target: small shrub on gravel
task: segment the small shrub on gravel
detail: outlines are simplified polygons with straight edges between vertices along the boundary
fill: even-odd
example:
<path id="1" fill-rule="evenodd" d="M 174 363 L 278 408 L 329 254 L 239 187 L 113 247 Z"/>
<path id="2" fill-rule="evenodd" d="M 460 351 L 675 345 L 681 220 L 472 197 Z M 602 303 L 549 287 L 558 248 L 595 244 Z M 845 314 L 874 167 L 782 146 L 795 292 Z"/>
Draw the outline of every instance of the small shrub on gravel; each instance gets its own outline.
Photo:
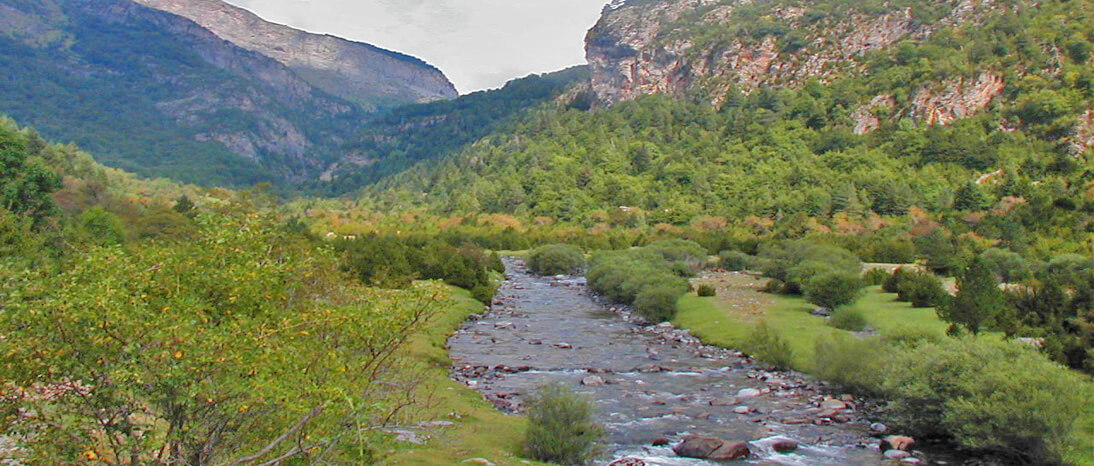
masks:
<path id="1" fill-rule="evenodd" d="M 698 287 L 697 292 L 698 296 L 703 297 L 712 297 L 717 295 L 716 291 L 714 287 L 707 284 L 703 284 Z"/>
<path id="2" fill-rule="evenodd" d="M 524 442 L 524 450 L 531 458 L 541 461 L 565 465 L 585 465 L 595 456 L 597 445 L 603 435 L 603 428 L 593 420 L 593 404 L 590 400 L 561 385 L 550 385 L 541 388 L 529 401 L 528 424 Z"/>
<path id="3" fill-rule="evenodd" d="M 540 275 L 566 275 L 578 273 L 585 267 L 585 259 L 581 250 L 573 245 L 554 244 L 544 246 L 534 249 L 529 253 L 527 263 L 532 271 Z"/>

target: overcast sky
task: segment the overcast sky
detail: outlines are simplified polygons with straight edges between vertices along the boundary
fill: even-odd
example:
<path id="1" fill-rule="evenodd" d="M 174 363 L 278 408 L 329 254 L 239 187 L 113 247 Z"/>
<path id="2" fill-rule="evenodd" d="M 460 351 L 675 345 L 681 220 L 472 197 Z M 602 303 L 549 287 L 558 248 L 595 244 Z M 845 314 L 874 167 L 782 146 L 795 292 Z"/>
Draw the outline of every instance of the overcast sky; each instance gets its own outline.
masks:
<path id="1" fill-rule="evenodd" d="M 534 73 L 554 71 L 584 62 L 584 35 L 595 22 L 607 0 L 226 0 L 231 3 L 248 9 L 270 21 L 313 32 L 330 34 L 417 56 L 444 71 L 462 93 L 501 86 L 508 80 Z"/>

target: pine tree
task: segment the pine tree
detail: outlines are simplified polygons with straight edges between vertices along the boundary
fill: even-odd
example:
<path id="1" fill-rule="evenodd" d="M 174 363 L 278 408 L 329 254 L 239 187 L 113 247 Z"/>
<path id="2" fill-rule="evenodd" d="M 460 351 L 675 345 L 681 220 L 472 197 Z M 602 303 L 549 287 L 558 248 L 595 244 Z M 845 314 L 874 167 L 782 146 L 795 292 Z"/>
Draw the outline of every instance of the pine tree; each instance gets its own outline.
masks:
<path id="1" fill-rule="evenodd" d="M 974 335 L 978 334 L 986 323 L 991 322 L 1000 312 L 1004 305 L 1004 296 L 995 281 L 992 273 L 982 259 L 977 257 L 957 276 L 957 285 L 958 291 L 955 297 L 938 308 L 939 317 L 953 324 L 952 331 L 958 326 L 963 327 Z"/>

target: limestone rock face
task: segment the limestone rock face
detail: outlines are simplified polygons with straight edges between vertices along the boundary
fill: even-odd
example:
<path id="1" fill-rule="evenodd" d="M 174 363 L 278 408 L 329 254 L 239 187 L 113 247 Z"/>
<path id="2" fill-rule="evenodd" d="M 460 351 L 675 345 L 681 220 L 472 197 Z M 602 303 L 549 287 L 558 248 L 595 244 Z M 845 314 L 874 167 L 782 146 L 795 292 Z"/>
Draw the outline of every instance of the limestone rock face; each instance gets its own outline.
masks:
<path id="1" fill-rule="evenodd" d="M 916 21 L 912 8 L 893 8 L 883 11 L 850 10 L 847 14 L 829 15 L 819 19 L 802 7 L 756 8 L 751 0 L 627 0 L 607 6 L 598 24 L 589 32 L 586 43 L 587 59 L 592 68 L 591 88 L 602 103 L 611 104 L 649 94 L 665 94 L 680 98 L 705 98 L 719 107 L 734 88 L 748 94 L 762 88 L 794 88 L 815 80 L 821 83 L 868 73 L 865 55 L 894 46 L 903 41 L 920 41 L 930 37 L 940 26 L 973 23 L 997 7 L 992 0 L 941 0 L 935 3 L 947 10 L 937 22 Z M 923 86 L 906 109 L 899 109 L 899 117 L 909 116 L 925 124 L 948 124 L 983 111 L 1003 90 L 1005 83 L 1000 75 L 986 70 L 976 79 L 941 82 Z M 881 108 L 893 109 L 897 104 L 892 95 L 880 95 L 854 112 L 855 132 L 862 135 L 878 128 L 882 121 L 876 111 Z M 753 24 L 740 26 L 739 10 L 748 9 L 754 24 L 766 24 L 773 32 L 757 32 Z"/>
<path id="2" fill-rule="evenodd" d="M 238 46 L 276 60 L 294 71 L 308 83 L 331 94 L 370 108 L 454 98 L 459 94 L 442 72 L 419 59 L 366 44 L 327 35 L 313 34 L 266 21 L 251 12 L 219 0 L 132 0 L 140 4 L 187 18 L 221 38 Z"/>

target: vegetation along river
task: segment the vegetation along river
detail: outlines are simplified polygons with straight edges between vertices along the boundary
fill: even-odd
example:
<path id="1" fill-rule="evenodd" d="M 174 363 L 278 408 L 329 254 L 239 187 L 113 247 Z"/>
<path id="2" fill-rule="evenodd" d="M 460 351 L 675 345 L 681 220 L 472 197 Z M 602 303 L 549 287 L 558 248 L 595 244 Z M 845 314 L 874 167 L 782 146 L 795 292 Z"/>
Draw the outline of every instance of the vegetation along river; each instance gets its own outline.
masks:
<path id="1" fill-rule="evenodd" d="M 466 323 L 449 341 L 454 378 L 479 391 L 502 411 L 518 413 L 524 409 L 523 398 L 545 384 L 563 383 L 595 400 L 598 419 L 607 428 L 604 462 L 633 457 L 654 465 L 688 465 L 715 464 L 708 461 L 679 457 L 671 450 L 686 434 L 700 435 L 750 443 L 750 464 L 866 465 L 883 464 L 869 421 L 861 418 L 861 407 L 849 397 L 825 396 L 810 378 L 794 374 L 769 372 L 739 353 L 703 345 L 694 337 L 666 325 L 644 327 L 616 308 L 603 304 L 589 294 L 581 277 L 540 277 L 530 273 L 518 259 L 506 259 L 507 276 L 490 311 Z M 778 439 L 792 439 L 800 446 L 786 455 L 775 452 L 772 444 Z"/>

